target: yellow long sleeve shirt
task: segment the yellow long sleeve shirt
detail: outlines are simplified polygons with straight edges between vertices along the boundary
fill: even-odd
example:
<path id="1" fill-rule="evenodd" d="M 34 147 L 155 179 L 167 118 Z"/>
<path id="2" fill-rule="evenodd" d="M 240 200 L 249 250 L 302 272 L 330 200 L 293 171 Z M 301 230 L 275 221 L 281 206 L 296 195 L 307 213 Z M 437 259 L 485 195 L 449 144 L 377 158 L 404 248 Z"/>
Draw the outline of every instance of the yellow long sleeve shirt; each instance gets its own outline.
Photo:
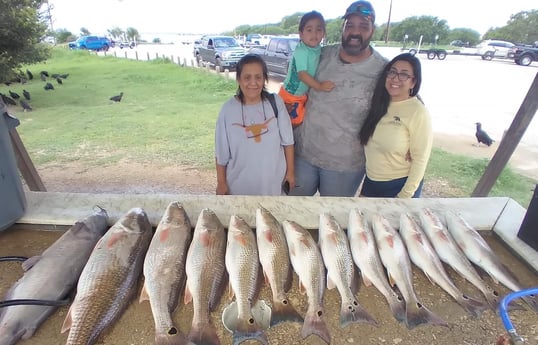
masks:
<path id="1" fill-rule="evenodd" d="M 424 176 L 431 152 L 433 135 L 430 115 L 424 104 L 415 97 L 403 101 L 390 103 L 387 112 L 378 123 L 372 136 L 364 148 L 366 160 L 366 172 L 369 179 L 376 181 L 387 181 L 404 177 L 408 177 L 404 186 L 397 197 L 402 198 L 408 198 L 412 197 Z"/>

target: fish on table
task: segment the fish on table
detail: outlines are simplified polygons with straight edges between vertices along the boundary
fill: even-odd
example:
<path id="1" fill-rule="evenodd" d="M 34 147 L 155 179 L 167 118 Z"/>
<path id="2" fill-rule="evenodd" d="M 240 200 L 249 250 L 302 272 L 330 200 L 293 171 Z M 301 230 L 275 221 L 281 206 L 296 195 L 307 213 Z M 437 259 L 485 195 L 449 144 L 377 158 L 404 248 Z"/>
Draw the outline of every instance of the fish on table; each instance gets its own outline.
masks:
<path id="1" fill-rule="evenodd" d="M 204 344 L 219 345 L 220 343 L 215 327 L 210 318 L 210 312 L 215 310 L 226 287 L 227 277 L 225 266 L 226 235 L 224 227 L 214 212 L 207 208 L 200 211 L 195 227 L 192 240 L 187 253 L 186 264 L 186 272 L 187 278 L 184 299 L 185 303 L 193 302 L 193 314 L 192 325 L 188 336 L 189 340 L 195 344 Z"/>
<path id="2" fill-rule="evenodd" d="M 421 269 L 432 283 L 436 283 L 448 293 L 459 304 L 472 315 L 477 317 L 481 315 L 484 310 L 488 309 L 488 306 L 467 296 L 458 289 L 444 268 L 442 263 L 426 235 L 421 227 L 409 213 L 402 213 L 400 219 L 400 234 L 406 245 L 410 259 L 415 265 Z"/>
<path id="3" fill-rule="evenodd" d="M 344 327 L 352 323 L 367 323 L 373 325 L 377 325 L 375 319 L 360 305 L 358 300 L 355 296 L 358 288 L 355 273 L 355 268 L 348 239 L 345 233 L 333 216 L 324 212 L 320 214 L 318 240 L 324 264 L 327 270 L 327 285 L 328 289 L 333 289 L 336 287 L 341 297 L 340 320 L 340 327 Z"/>
<path id="4" fill-rule="evenodd" d="M 288 247 L 290 259 L 293 268 L 299 279 L 299 289 L 302 294 L 306 293 L 308 298 L 308 306 L 301 332 L 302 339 L 307 338 L 310 334 L 315 334 L 328 344 L 331 342 L 331 337 L 325 321 L 324 314 L 323 301 L 325 286 L 325 269 L 322 257 L 317 244 L 310 233 L 300 225 L 293 221 L 286 220 L 282 223 Z"/>
<path id="5" fill-rule="evenodd" d="M 441 260 L 450 266 L 463 277 L 479 289 L 492 309 L 495 310 L 500 302 L 498 292 L 494 290 L 482 279 L 453 238 L 446 227 L 441 221 L 439 217 L 429 208 L 424 208 L 419 211 L 419 215 L 422 226 L 427 236 Z"/>
<path id="6" fill-rule="evenodd" d="M 397 285 L 406 303 L 406 325 L 410 330 L 422 324 L 426 324 L 444 326 L 449 326 L 446 322 L 429 310 L 424 304 L 420 302 L 413 288 L 411 265 L 407 251 L 403 242 L 400 236 L 385 217 L 379 214 L 372 215 L 372 224 L 376 241 L 381 259 L 387 270 L 390 282 Z"/>
<path id="7" fill-rule="evenodd" d="M 387 301 L 394 317 L 400 322 L 405 322 L 405 301 L 392 288 L 388 282 L 375 240 L 373 232 L 364 213 L 359 208 L 352 208 L 349 213 L 347 233 L 351 249 L 352 256 L 355 263 L 359 269 L 363 280 L 366 286 L 374 285 L 383 295 Z"/>
<path id="8" fill-rule="evenodd" d="M 253 314 L 251 310 L 257 300 L 260 287 L 258 278 L 259 276 L 259 269 L 258 252 L 255 234 L 244 219 L 236 215 L 231 215 L 227 235 L 227 243 L 225 255 L 225 263 L 229 278 L 230 292 L 230 298 L 235 297 L 236 308 L 237 312 L 231 312 L 232 308 L 226 308 L 222 318 L 225 323 L 226 328 L 230 329 L 233 334 L 233 344 L 236 345 L 251 339 L 267 345 L 268 341 L 261 323 Z"/>
<path id="9" fill-rule="evenodd" d="M 190 220 L 182 205 L 175 200 L 168 205 L 159 223 L 145 256 L 143 269 L 144 277 L 144 283 L 140 297 L 140 302 L 149 300 L 155 324 L 155 345 L 162 345 L 171 344 L 178 345 L 189 344 L 187 338 L 174 323 L 172 315 L 178 304 L 178 300 L 184 289 L 186 279 L 185 266 L 186 257 L 192 237 Z"/>
<path id="10" fill-rule="evenodd" d="M 520 282 L 510 269 L 504 265 L 500 259 L 494 252 L 477 230 L 468 223 L 461 215 L 449 210 L 446 214 L 447 228 L 460 248 L 465 254 L 468 259 L 488 273 L 491 278 L 497 283 L 499 282 L 513 291 L 520 291 L 524 289 Z M 538 312 L 538 302 L 536 294 L 522 297 L 533 310 Z"/>
<path id="11" fill-rule="evenodd" d="M 291 288 L 293 280 L 293 269 L 291 265 L 286 239 L 281 225 L 271 213 L 263 207 L 256 208 L 256 235 L 259 258 L 265 279 L 271 288 L 273 301 L 272 308 L 270 325 L 273 326 L 282 322 L 303 322 L 305 321 L 292 305 L 286 294 Z"/>
<path id="12" fill-rule="evenodd" d="M 24 275 L 8 291 L 3 300 L 27 299 L 57 301 L 65 299 L 74 288 L 85 265 L 95 245 L 108 228 L 107 224 L 108 218 L 105 209 L 99 209 L 89 216 L 77 222 L 39 256 L 34 256 L 23 262 Z M 11 345 L 16 343 L 21 339 L 29 339 L 41 324 L 56 310 L 57 306 L 17 305 L 0 309 L 0 345 Z"/>
<path id="13" fill-rule="evenodd" d="M 92 252 L 81 274 L 77 287 L 77 293 L 61 329 L 62 333 L 69 330 L 66 345 L 94 344 L 104 330 L 113 324 L 122 314 L 128 306 L 134 296 L 138 282 L 142 272 L 144 257 L 152 237 L 152 227 L 144 210 L 140 208 L 133 208 L 121 217 L 98 242 Z"/>

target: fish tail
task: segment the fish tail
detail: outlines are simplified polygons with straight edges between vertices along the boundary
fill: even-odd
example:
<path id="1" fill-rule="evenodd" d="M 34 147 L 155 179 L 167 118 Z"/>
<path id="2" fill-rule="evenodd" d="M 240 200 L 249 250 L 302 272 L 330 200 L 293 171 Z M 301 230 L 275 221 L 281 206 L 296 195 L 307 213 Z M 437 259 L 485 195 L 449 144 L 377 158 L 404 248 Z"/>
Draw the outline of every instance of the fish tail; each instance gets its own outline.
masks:
<path id="1" fill-rule="evenodd" d="M 273 326 L 283 322 L 304 322 L 303 318 L 296 310 L 292 305 L 288 299 L 281 301 L 273 301 L 273 309 L 271 315 L 271 320 L 270 325 Z"/>
<path id="2" fill-rule="evenodd" d="M 192 344 L 188 340 L 183 333 L 182 333 L 175 327 L 170 327 L 166 333 L 155 334 L 155 345 L 183 345 Z"/>
<path id="3" fill-rule="evenodd" d="M 236 345 L 240 344 L 245 341 L 251 339 L 256 340 L 264 345 L 268 345 L 268 341 L 266 336 L 259 323 L 252 317 L 246 320 L 238 320 L 237 328 L 233 333 L 233 344 Z"/>
<path id="4" fill-rule="evenodd" d="M 387 299 L 390 308 L 393 315 L 397 321 L 401 322 L 405 322 L 406 318 L 406 311 L 405 304 L 404 300 L 399 297 L 392 300 Z"/>
<path id="5" fill-rule="evenodd" d="M 199 345 L 219 345 L 221 344 L 217 334 L 216 329 L 214 325 L 210 323 L 199 323 L 192 326 L 188 338 L 192 343 Z"/>
<path id="6" fill-rule="evenodd" d="M 316 310 L 311 310 L 307 311 L 301 333 L 302 340 L 314 333 L 328 344 L 330 344 L 331 339 L 329 331 L 323 318 L 323 310 L 320 308 Z"/>
<path id="7" fill-rule="evenodd" d="M 495 291 L 491 289 L 486 290 L 488 291 L 483 292 L 485 298 L 491 309 L 495 311 L 498 307 L 500 302 L 498 292 Z"/>
<path id="8" fill-rule="evenodd" d="M 377 326 L 377 322 L 363 307 L 359 305 L 357 301 L 354 301 L 354 303 L 342 303 L 340 313 L 340 327 L 343 328 L 347 326 L 352 323 L 366 323 Z"/>
<path id="9" fill-rule="evenodd" d="M 535 295 L 531 295 L 527 296 L 523 296 L 522 299 L 536 312 L 538 312 L 538 303 L 537 296 Z"/>
<path id="10" fill-rule="evenodd" d="M 406 303 L 406 322 L 408 329 L 412 329 L 422 324 L 426 324 L 442 326 L 448 327 L 447 322 L 440 318 L 419 302 L 412 303 Z"/>
<path id="11" fill-rule="evenodd" d="M 474 316 L 476 317 L 480 317 L 483 312 L 487 309 L 489 309 L 489 306 L 483 303 L 464 295 L 457 299 L 457 301 L 463 308 Z"/>

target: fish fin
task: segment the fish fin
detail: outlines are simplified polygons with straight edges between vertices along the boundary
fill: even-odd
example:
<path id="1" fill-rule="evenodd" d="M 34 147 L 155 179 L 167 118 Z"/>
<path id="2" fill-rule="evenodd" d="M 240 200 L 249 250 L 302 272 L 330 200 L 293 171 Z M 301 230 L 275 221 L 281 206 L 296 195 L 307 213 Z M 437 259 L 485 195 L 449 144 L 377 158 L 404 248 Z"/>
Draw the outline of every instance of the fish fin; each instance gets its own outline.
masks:
<path id="1" fill-rule="evenodd" d="M 143 287 L 142 287 L 139 300 L 139 303 L 141 303 L 145 301 L 149 300 L 149 296 L 146 287 L 146 282 L 144 281 Z"/>
<path id="2" fill-rule="evenodd" d="M 71 328 L 72 324 L 72 311 L 74 310 L 75 302 L 73 302 L 70 307 L 66 315 L 66 319 L 65 317 L 61 330 L 61 333 L 64 333 Z"/>
<path id="3" fill-rule="evenodd" d="M 334 282 L 332 280 L 328 272 L 327 273 L 327 279 L 326 277 L 327 285 L 327 289 L 331 290 L 335 288 L 336 286 Z"/>
<path id="4" fill-rule="evenodd" d="M 357 300 L 349 301 L 352 303 L 342 303 L 340 313 L 340 327 L 343 328 L 353 323 L 366 323 L 377 326 L 377 321 L 359 304 Z"/>
<path id="5" fill-rule="evenodd" d="M 41 255 L 37 255 L 29 258 L 22 263 L 21 266 L 24 271 L 27 271 L 31 269 L 36 263 L 40 261 L 41 257 Z"/>
<path id="6" fill-rule="evenodd" d="M 390 279 L 388 279 L 390 286 L 394 288 L 394 287 L 396 284 L 395 280 L 391 274 L 389 272 L 388 274 L 388 278 Z"/>
<path id="7" fill-rule="evenodd" d="M 192 299 L 192 295 L 188 286 L 188 284 L 187 284 L 185 289 L 184 298 L 184 304 L 187 304 L 191 302 L 193 298 Z"/>
<path id="8" fill-rule="evenodd" d="M 364 274 L 362 274 L 362 278 L 365 285 L 368 287 L 372 286 L 373 284 L 369 278 Z"/>
<path id="9" fill-rule="evenodd" d="M 228 297 L 229 301 L 232 301 L 235 294 L 234 293 L 233 286 L 232 288 L 231 282 L 228 282 L 227 286 L 229 287 L 227 287 L 228 293 Z"/>
<path id="10" fill-rule="evenodd" d="M 319 309 L 317 310 L 312 310 L 307 312 L 303 326 L 301 330 L 301 338 L 303 339 L 307 338 L 310 334 L 315 334 L 328 344 L 331 342 L 331 337 L 329 331 L 325 322 L 323 318 L 323 310 Z"/>
<path id="11" fill-rule="evenodd" d="M 307 294 L 306 293 L 306 289 L 302 282 L 303 281 L 299 281 L 299 292 L 303 295 Z"/>
<path id="12" fill-rule="evenodd" d="M 211 323 L 196 323 L 198 324 L 193 324 L 189 333 L 188 338 L 191 341 L 196 344 L 219 345 L 221 344 L 215 326 Z"/>
<path id="13" fill-rule="evenodd" d="M 283 322 L 301 322 L 299 323 L 305 322 L 303 318 L 296 310 L 292 305 L 288 298 L 282 301 L 274 300 L 273 303 L 273 308 L 272 308 L 270 325 L 271 327 Z"/>
<path id="14" fill-rule="evenodd" d="M 408 329 L 412 329 L 422 324 L 427 324 L 448 327 L 447 322 L 440 318 L 419 302 L 411 302 L 406 304 L 406 324 Z"/>

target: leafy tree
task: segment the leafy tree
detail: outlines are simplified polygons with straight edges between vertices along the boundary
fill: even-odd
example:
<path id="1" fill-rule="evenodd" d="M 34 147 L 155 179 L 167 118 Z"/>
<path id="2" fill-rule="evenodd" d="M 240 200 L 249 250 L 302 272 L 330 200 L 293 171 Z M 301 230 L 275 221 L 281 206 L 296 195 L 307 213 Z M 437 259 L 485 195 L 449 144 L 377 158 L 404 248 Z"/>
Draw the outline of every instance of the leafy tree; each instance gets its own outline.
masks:
<path id="1" fill-rule="evenodd" d="M 65 29 L 59 29 L 58 31 L 57 29 L 54 35 L 55 36 L 58 43 L 63 43 L 75 40 L 76 38 L 71 32 Z"/>
<path id="2" fill-rule="evenodd" d="M 128 40 L 129 41 L 136 41 L 136 42 L 140 41 L 140 35 L 136 28 L 130 27 L 126 29 L 126 37 Z"/>
<path id="3" fill-rule="evenodd" d="M 159 38 L 155 38 L 151 41 L 156 44 L 160 44 L 161 43 L 161 39 Z"/>
<path id="4" fill-rule="evenodd" d="M 498 28 L 490 28 L 484 36 L 484 39 L 500 39 L 519 43 L 532 44 L 538 40 L 538 10 L 531 10 L 529 11 L 522 11 L 510 16 L 506 26 Z"/>
<path id="5" fill-rule="evenodd" d="M 41 39 L 46 35 L 47 26 L 43 21 L 39 9 L 41 2 L 40 0 L 0 0 L 0 82 L 10 80 L 15 74 L 14 70 L 19 68 L 24 64 L 30 64 L 46 60 L 49 55 L 49 48 L 44 44 L 40 43 Z"/>
<path id="6" fill-rule="evenodd" d="M 342 19 L 335 19 L 333 20 L 327 20 L 326 23 L 326 39 L 327 43 L 336 43 L 341 41 L 342 31 L 342 27 L 343 23 Z"/>
<path id="7" fill-rule="evenodd" d="M 87 28 L 83 27 L 81 28 L 80 29 L 80 35 L 82 36 L 86 36 L 91 35 L 90 31 Z"/>
<path id="8" fill-rule="evenodd" d="M 121 39 L 124 37 L 125 33 L 121 28 L 117 27 L 113 27 L 112 29 L 108 29 L 107 31 L 110 36 L 114 39 Z"/>
<path id="9" fill-rule="evenodd" d="M 438 36 L 437 42 L 444 42 L 448 39 L 449 29 L 446 20 L 440 19 L 437 17 L 424 15 L 419 17 L 415 16 L 406 18 L 392 28 L 390 36 L 394 39 L 399 41 L 403 41 L 403 38 L 407 33 L 408 37 L 408 41 L 418 42 L 422 34 L 424 42 L 434 43 L 436 35 Z"/>
<path id="10" fill-rule="evenodd" d="M 445 43 L 449 43 L 454 40 L 460 40 L 464 42 L 469 42 L 469 45 L 473 46 L 479 43 L 480 39 L 480 34 L 476 31 L 471 29 L 465 28 L 455 28 L 449 32 L 447 39 Z"/>

